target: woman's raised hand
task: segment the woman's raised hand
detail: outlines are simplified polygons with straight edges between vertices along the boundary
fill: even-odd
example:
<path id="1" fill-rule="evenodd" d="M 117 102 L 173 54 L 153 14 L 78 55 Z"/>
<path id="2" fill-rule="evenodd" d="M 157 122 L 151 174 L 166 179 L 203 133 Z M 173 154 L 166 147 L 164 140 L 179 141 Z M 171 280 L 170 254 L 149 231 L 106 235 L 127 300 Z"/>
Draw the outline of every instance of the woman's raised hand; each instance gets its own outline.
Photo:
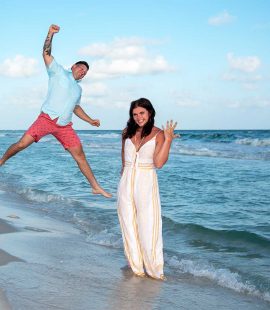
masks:
<path id="1" fill-rule="evenodd" d="M 167 121 L 166 126 L 167 127 L 162 126 L 162 128 L 164 132 L 165 140 L 167 140 L 171 141 L 176 138 L 181 136 L 179 134 L 175 134 L 174 131 L 177 125 L 177 122 L 173 122 L 173 120 L 169 120 L 171 121 Z"/>

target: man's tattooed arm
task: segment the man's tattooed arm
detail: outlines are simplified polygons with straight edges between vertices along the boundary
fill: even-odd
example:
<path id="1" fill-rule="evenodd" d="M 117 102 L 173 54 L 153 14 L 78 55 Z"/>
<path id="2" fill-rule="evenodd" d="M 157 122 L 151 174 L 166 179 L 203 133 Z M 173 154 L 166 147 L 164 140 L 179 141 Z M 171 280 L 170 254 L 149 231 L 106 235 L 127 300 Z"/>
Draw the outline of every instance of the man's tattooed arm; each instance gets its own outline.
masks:
<path id="1" fill-rule="evenodd" d="M 55 25 L 51 25 L 49 29 L 48 34 L 45 40 L 43 48 L 43 55 L 44 61 L 47 67 L 48 66 L 49 66 L 53 59 L 53 57 L 51 54 L 52 44 L 52 40 L 55 33 L 59 32 L 60 28 L 59 26 Z"/>
<path id="2" fill-rule="evenodd" d="M 51 49 L 53 34 L 48 33 L 48 34 L 44 43 L 43 50 L 43 54 L 50 56 L 51 56 Z"/>

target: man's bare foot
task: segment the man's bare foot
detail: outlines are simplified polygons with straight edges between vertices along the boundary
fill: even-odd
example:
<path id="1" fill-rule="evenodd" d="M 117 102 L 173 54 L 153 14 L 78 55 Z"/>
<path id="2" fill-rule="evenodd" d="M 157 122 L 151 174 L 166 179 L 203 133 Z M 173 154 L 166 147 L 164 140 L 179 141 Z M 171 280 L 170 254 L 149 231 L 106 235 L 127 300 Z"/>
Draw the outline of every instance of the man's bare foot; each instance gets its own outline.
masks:
<path id="1" fill-rule="evenodd" d="M 111 198 L 112 196 L 113 195 L 109 193 L 104 190 L 100 187 L 101 188 L 93 189 L 92 192 L 94 194 L 98 194 L 102 195 L 107 198 Z"/>
<path id="2" fill-rule="evenodd" d="M 0 165 L 1 167 L 4 163 L 4 160 L 0 159 Z"/>

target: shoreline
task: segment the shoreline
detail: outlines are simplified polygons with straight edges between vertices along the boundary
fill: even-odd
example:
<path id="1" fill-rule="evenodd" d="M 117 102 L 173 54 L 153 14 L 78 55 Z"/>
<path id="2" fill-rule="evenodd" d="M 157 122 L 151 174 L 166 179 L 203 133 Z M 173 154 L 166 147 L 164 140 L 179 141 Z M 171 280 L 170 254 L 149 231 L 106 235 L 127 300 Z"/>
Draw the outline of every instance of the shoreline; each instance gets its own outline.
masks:
<path id="1" fill-rule="evenodd" d="M 0 267 L 14 261 L 20 261 L 20 259 L 11 255 L 8 253 L 0 249 Z M 8 224 L 8 222 L 4 220 L 0 219 L 0 234 L 4 234 L 16 232 L 17 230 L 12 225 Z M 0 287 L 0 309 L 3 310 L 10 310 L 12 309 L 6 296 L 3 290 Z"/>
<path id="2" fill-rule="evenodd" d="M 61 222 L 33 210 L 27 210 L 26 206 L 13 204 L 12 199 L 6 202 L 0 200 L 0 262 L 6 256 L 6 263 L 0 266 L 0 309 L 7 310 L 13 309 L 38 310 L 63 309 L 67 310 L 106 309 L 185 309 L 194 310 L 225 309 L 262 310 L 267 309 L 269 305 L 251 296 L 236 293 L 228 289 L 216 286 L 208 281 L 194 277 L 176 279 L 168 275 L 166 281 L 159 281 L 146 278 L 138 278 L 129 270 L 122 268 L 126 263 L 122 250 L 88 243 L 84 234 L 69 223 Z"/>

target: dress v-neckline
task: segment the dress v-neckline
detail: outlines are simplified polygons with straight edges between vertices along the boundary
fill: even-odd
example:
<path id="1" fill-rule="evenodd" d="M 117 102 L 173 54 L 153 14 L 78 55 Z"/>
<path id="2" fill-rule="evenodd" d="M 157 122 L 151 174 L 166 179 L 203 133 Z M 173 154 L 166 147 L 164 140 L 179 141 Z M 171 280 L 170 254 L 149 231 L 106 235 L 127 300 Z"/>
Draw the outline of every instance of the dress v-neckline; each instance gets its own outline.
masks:
<path id="1" fill-rule="evenodd" d="M 142 147 L 148 143 L 149 142 L 155 139 L 157 137 L 156 136 L 152 137 L 152 138 L 141 145 L 138 150 L 137 150 L 135 145 L 131 139 L 129 138 L 128 138 L 131 142 L 131 143 L 135 149 L 136 151 L 136 153 L 138 153 Z"/>

